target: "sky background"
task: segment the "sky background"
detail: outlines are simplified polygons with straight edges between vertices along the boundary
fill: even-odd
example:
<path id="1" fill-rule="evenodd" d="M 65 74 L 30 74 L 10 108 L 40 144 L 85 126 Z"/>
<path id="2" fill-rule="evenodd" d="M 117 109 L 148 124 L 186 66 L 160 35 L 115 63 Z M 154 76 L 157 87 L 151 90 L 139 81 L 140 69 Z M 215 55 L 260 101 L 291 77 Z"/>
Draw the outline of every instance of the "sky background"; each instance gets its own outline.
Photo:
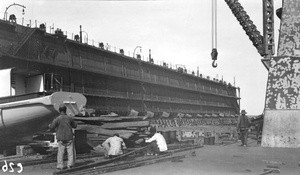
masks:
<path id="1" fill-rule="evenodd" d="M 62 0 L 58 1 L 30 0 L 6 0 L 0 2 L 0 14 L 3 20 L 5 8 L 14 3 L 26 6 L 24 14 L 22 14 L 22 7 L 15 5 L 10 7 L 7 11 L 8 14 L 15 14 L 17 18 L 17 23 L 22 23 L 22 18 L 24 18 L 24 25 L 31 24 L 34 28 L 36 19 L 38 25 L 46 22 L 47 32 L 50 32 L 50 27 L 59 28 L 71 39 L 72 35 L 79 34 L 79 26 L 82 25 L 83 35 L 83 39 L 97 46 L 99 42 L 107 43 L 111 46 L 111 50 L 122 48 L 126 55 L 132 55 L 137 46 L 142 46 L 141 53 L 139 48 L 136 52 L 142 54 L 144 60 L 147 60 L 149 53 L 149 49 L 151 49 L 151 56 L 156 64 L 161 64 L 165 62 L 174 67 L 176 64 L 185 66 L 188 70 L 197 72 L 197 68 L 204 75 L 214 78 L 222 79 L 240 88 L 241 105 L 241 109 L 245 109 L 250 115 L 255 115 L 260 114 L 264 111 L 265 96 L 268 72 L 261 61 L 261 57 L 244 31 L 224 0 L 217 0 L 217 48 L 218 52 L 217 69 L 211 66 L 212 62 L 210 54 L 212 50 L 212 0 L 167 0 L 145 1 L 128 1 L 122 0 L 116 1 Z M 263 18 L 262 13 L 262 0 L 239 0 L 243 7 L 262 35 L 263 33 L 262 23 Z M 275 45 L 277 51 L 278 33 L 280 22 L 276 15 L 274 15 Z M 282 0 L 274 0 L 274 8 L 275 10 L 281 7 Z"/>

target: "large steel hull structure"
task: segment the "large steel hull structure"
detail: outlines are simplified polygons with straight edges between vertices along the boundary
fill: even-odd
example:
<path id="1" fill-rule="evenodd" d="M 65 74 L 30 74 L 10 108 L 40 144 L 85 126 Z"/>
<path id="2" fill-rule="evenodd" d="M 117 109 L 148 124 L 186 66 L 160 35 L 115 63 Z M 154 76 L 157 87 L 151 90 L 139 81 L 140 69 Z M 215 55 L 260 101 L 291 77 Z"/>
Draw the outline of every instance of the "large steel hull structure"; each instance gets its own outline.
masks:
<path id="1" fill-rule="evenodd" d="M 127 113 L 132 109 L 136 110 L 142 113 L 149 111 L 153 111 L 156 115 L 160 115 L 164 112 L 176 115 L 179 113 L 188 114 L 193 116 L 200 115 L 214 115 L 223 114 L 223 116 L 231 116 L 239 114 L 239 98 L 237 94 L 237 88 L 221 80 L 217 80 L 204 77 L 200 74 L 189 74 L 179 69 L 172 69 L 165 66 L 156 65 L 149 61 L 144 61 L 134 58 L 126 56 L 122 53 L 112 52 L 101 47 L 97 47 L 81 43 L 78 41 L 68 39 L 60 32 L 51 35 L 41 28 L 33 28 L 27 27 L 6 21 L 0 20 L 0 40 L 1 44 L 0 55 L 0 69 L 13 68 L 12 85 L 16 90 L 16 95 L 23 92 L 18 92 L 18 86 L 25 84 L 27 79 L 33 76 L 39 75 L 43 76 L 44 86 L 44 91 L 64 91 L 81 93 L 87 97 L 87 107 L 95 109 L 97 114 L 107 114 L 110 112 L 115 112 L 121 115 Z M 22 79 L 25 83 L 17 83 L 18 79 Z"/>

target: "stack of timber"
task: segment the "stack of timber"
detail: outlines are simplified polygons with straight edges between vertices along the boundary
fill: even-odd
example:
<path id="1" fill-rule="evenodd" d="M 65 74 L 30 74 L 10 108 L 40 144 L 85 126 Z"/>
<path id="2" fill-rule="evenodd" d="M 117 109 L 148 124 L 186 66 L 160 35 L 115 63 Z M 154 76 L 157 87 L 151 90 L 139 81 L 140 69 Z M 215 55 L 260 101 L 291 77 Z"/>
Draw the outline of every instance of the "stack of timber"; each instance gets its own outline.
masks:
<path id="1" fill-rule="evenodd" d="M 137 114 L 132 115 L 132 111 L 128 116 L 120 116 L 114 113 L 111 113 L 107 115 L 101 115 L 97 117 L 74 117 L 78 124 L 77 130 L 85 130 L 87 134 L 87 141 L 88 145 L 94 148 L 95 147 L 102 143 L 108 138 L 112 136 L 117 133 L 123 138 L 125 143 L 127 147 L 131 147 L 140 146 L 144 143 L 144 139 L 147 135 L 147 131 L 150 124 L 149 120 L 144 120 L 149 116 L 137 116 Z"/>
<path id="2" fill-rule="evenodd" d="M 163 117 L 149 120 L 151 125 L 155 126 L 159 128 L 174 127 L 184 127 L 203 126 L 236 126 L 238 118 L 236 117 L 211 117 L 195 117 L 191 116 L 193 117 L 183 117 L 167 118 L 163 118 Z"/>

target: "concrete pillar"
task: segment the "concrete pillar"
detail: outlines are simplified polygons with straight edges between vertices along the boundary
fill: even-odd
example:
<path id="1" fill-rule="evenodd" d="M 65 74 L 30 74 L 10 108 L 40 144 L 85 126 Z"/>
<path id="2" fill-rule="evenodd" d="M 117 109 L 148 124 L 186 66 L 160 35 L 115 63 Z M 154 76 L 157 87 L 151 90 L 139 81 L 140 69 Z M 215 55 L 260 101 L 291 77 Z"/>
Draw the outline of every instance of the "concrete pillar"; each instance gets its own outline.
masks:
<path id="1" fill-rule="evenodd" d="M 299 32 L 300 20 L 299 22 L 300 14 L 300 0 L 285 0 L 283 3 L 278 50 L 278 57 L 271 58 L 267 84 L 264 123 L 262 137 L 262 147 L 279 147 L 300 148 L 300 71 L 300 37 Z"/>

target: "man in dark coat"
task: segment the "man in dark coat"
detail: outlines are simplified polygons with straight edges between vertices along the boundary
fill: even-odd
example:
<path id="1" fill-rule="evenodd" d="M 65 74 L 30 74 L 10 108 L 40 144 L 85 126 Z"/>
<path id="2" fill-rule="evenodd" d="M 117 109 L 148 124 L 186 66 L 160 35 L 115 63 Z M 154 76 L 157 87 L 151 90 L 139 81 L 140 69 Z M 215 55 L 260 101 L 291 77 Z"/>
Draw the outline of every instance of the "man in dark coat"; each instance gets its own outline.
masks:
<path id="1" fill-rule="evenodd" d="M 64 154 L 65 149 L 67 149 L 68 157 L 67 167 L 70 168 L 74 166 L 75 160 L 75 154 L 73 135 L 73 131 L 72 129 L 77 127 L 77 125 L 71 116 L 66 115 L 67 108 L 64 104 L 60 104 L 59 109 L 60 115 L 56 118 L 53 121 L 49 126 L 49 128 L 56 131 L 56 136 L 58 144 L 57 163 L 57 169 L 62 169 L 64 168 L 64 164 L 63 160 Z"/>
<path id="2" fill-rule="evenodd" d="M 248 133 L 250 129 L 251 122 L 247 116 L 245 115 L 247 114 L 245 110 L 241 110 L 241 116 L 240 114 L 237 126 L 237 130 L 240 132 L 241 136 L 242 145 L 240 145 L 246 147 L 247 145 L 247 141 Z"/>

